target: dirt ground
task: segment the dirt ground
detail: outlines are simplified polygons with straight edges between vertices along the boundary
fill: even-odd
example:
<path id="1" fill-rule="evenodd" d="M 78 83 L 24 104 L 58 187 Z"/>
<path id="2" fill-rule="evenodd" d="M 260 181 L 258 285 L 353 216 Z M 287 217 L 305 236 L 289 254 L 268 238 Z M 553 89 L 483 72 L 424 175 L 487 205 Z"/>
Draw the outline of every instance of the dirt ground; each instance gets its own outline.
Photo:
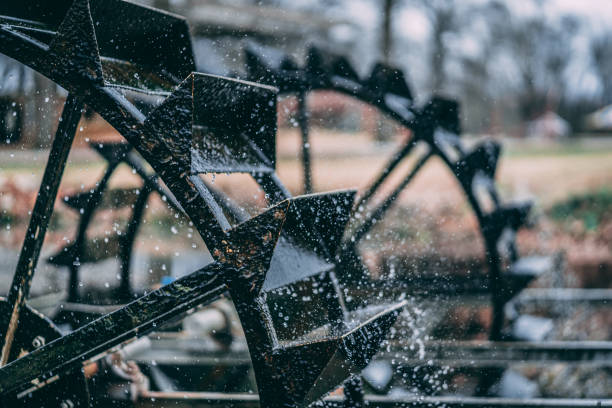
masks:
<path id="1" fill-rule="evenodd" d="M 500 139 L 504 147 L 498 173 L 497 182 L 505 200 L 533 200 L 536 205 L 535 215 L 543 215 L 554 204 L 582 193 L 612 188 L 612 138 L 585 138 L 578 141 L 562 143 Z M 482 245 L 478 237 L 477 226 L 456 181 L 446 167 L 436 159 L 432 159 L 422 170 L 400 196 L 400 204 L 394 208 L 393 218 L 402 222 L 390 224 L 378 243 L 393 243 L 392 251 L 425 252 L 433 249 L 468 255 L 481 252 Z M 366 133 L 346 133 L 313 128 L 311 136 L 315 191 L 325 191 L 347 188 L 362 189 L 374 179 L 390 155 L 405 140 L 406 134 L 384 143 L 376 142 Z M 25 214 L 25 208 L 32 208 L 48 151 L 0 150 L 0 205 L 4 212 Z M 612 259 L 612 247 L 600 235 L 567 233 L 545 217 L 540 217 L 539 228 L 521 233 L 520 243 L 527 252 L 564 250 L 571 259 L 596 259 L 595 270 L 602 259 Z M 113 135 L 86 126 L 73 152 L 60 191 L 60 196 L 91 188 L 104 172 L 104 163 L 96 153 L 86 147 L 85 140 L 114 139 Z M 278 161 L 277 166 L 280 177 L 295 194 L 302 191 L 302 172 L 299 160 L 300 141 L 297 129 L 281 129 L 277 143 Z M 206 176 L 216 186 L 243 202 L 261 206 L 264 196 L 248 175 L 228 175 Z M 118 170 L 110 184 L 113 188 L 137 186 L 140 180 L 126 166 Z M 25 229 L 25 218 L 22 226 L 14 225 L 11 231 L 3 231 L 0 237 L 5 245 L 19 245 L 19 231 Z M 387 191 L 404 177 L 415 159 L 408 159 L 394 174 L 385 186 Z M 68 237 L 76 219 L 75 215 L 66 215 L 57 236 Z M 160 200 L 153 200 L 150 205 L 153 212 L 163 213 L 165 206 Z M 114 222 L 112 214 L 106 214 L 106 222 L 110 225 Z M 58 202 L 57 208 L 67 214 L 65 206 Z M 477 140 L 467 137 L 468 145 Z M 146 238 L 140 245 L 147 247 Z"/>
<path id="2" fill-rule="evenodd" d="M 594 228 L 577 214 L 569 214 L 566 220 L 552 217 L 551 208 L 583 194 L 602 192 L 612 197 L 612 138 L 589 138 L 569 143 L 500 139 L 504 147 L 497 175 L 498 186 L 505 201 L 530 199 L 535 202 L 534 227 L 520 231 L 517 241 L 522 254 L 561 254 L 566 261 L 562 285 L 571 287 L 612 288 L 612 215 L 612 208 L 603 209 L 607 215 Z M 362 247 L 364 259 L 370 270 L 388 272 L 393 261 L 423 260 L 429 273 L 436 264 L 445 270 L 462 265 L 482 264 L 483 246 L 477 223 L 454 177 L 440 161 L 432 159 L 400 196 L 399 203 L 392 208 L 385 222 L 375 228 Z M 372 181 L 392 153 L 403 141 L 403 137 L 383 143 L 375 142 L 366 133 L 343 133 L 314 129 L 311 138 L 315 191 L 324 191 L 347 188 L 362 189 Z M 16 258 L 29 217 L 27 213 L 33 206 L 49 151 L 0 150 L 0 249 Z M 91 189 L 104 173 L 105 163 L 83 140 L 116 137 L 98 132 L 87 133 L 87 129 L 71 154 L 43 251 L 50 254 L 68 243 L 75 236 L 78 214 L 61 203 L 63 196 Z M 141 228 L 135 250 L 156 256 L 165 261 L 187 250 L 200 254 L 206 248 L 188 223 L 173 216 L 159 197 L 150 200 L 146 222 Z M 282 129 L 277 142 L 279 176 L 295 195 L 302 192 L 302 172 L 299 160 L 300 140 L 296 129 Z M 568 339 L 580 335 L 592 340 L 607 340 L 612 317 L 608 307 L 601 311 L 577 310 L 558 327 Z M 210 182 L 239 201 L 254 206 L 262 206 L 263 194 L 249 175 L 204 175 Z M 458 332 L 449 334 L 458 338 L 468 322 L 476 328 L 477 336 L 485 336 L 490 320 L 490 309 L 465 306 L 454 309 L 444 320 L 457 323 Z M 89 238 L 103 237 L 121 230 L 129 214 L 124 210 L 104 210 L 96 215 Z M 111 188 L 137 187 L 141 180 L 125 165 L 119 168 L 110 183 Z M 386 187 L 386 192 L 406 175 L 414 161 L 413 157 L 398 168 Z M 547 373 L 539 376 L 541 381 L 561 382 L 575 373 Z M 548 396 L 567 396 L 567 390 L 547 386 Z M 597 372 L 582 375 L 599 381 Z M 469 145 L 477 139 L 465 138 Z M 417 270 L 424 263 L 415 262 Z"/>
<path id="3" fill-rule="evenodd" d="M 612 187 L 612 138 L 588 139 L 573 143 L 563 143 L 499 139 L 504 147 L 499 165 L 497 181 L 508 197 L 535 199 L 541 206 L 548 206 L 571 195 L 604 187 Z M 321 191 L 340 188 L 358 188 L 367 184 L 377 173 L 392 151 L 399 145 L 399 141 L 376 145 L 366 134 L 352 134 L 317 130 L 313 132 L 311 145 L 314 162 L 315 189 Z M 402 197 L 406 200 L 442 201 L 441 198 L 456 198 L 458 191 L 454 180 L 441 162 L 434 160 L 427 165 L 407 190 L 411 192 Z M 279 136 L 278 151 L 280 157 L 279 172 L 283 180 L 297 190 L 300 183 L 301 170 L 295 158 L 299 151 L 298 131 L 287 130 Z M 469 138 L 468 143 L 475 143 Z"/>

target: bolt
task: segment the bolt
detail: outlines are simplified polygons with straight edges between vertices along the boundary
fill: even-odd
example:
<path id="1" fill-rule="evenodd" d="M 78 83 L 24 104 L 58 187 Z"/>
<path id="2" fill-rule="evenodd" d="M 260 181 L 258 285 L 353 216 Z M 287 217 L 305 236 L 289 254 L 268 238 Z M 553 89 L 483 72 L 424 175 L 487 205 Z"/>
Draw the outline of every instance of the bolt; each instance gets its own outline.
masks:
<path id="1" fill-rule="evenodd" d="M 39 335 L 34 338 L 32 342 L 32 346 L 35 348 L 39 348 L 45 345 L 46 341 L 45 338 Z"/>
<path id="2" fill-rule="evenodd" d="M 69 399 L 67 400 L 65 400 L 60 403 L 60 408 L 74 408 L 74 403 Z"/>

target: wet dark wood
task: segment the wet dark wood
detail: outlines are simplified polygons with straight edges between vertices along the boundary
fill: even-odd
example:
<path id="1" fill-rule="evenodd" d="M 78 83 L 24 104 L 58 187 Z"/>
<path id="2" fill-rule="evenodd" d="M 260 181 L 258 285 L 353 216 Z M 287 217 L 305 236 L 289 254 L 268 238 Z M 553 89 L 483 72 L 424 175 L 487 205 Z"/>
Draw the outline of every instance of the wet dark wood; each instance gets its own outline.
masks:
<path id="1" fill-rule="evenodd" d="M 2 316 L 0 331 L 3 336 L 0 366 L 5 365 L 8 361 L 21 310 L 28 296 L 44 239 L 51 217 L 59 186 L 84 105 L 83 101 L 77 96 L 69 93 L 51 149 L 39 191 L 26 234 L 8 296 L 8 303 L 13 306 L 10 316 Z"/>
<path id="2" fill-rule="evenodd" d="M 87 360 L 100 358 L 100 354 L 134 337 L 139 337 L 156 328 L 164 322 L 199 304 L 206 303 L 218 298 L 227 288 L 226 283 L 228 275 L 234 272 L 229 267 L 214 263 L 164 287 L 145 295 L 124 307 L 100 318 L 40 348 L 0 369 L 0 395 L 22 388 L 30 381 L 36 379 L 44 380 L 77 367 Z"/>
<path id="3" fill-rule="evenodd" d="M 477 149 L 468 153 L 459 138 L 460 131 L 459 104 L 455 101 L 435 96 L 421 107 L 415 106 L 410 88 L 402 71 L 381 63 L 375 65 L 369 77 L 360 78 L 346 60 L 341 57 L 317 48 L 310 49 L 304 66 L 300 66 L 289 57 L 272 61 L 256 48 L 247 49 L 247 71 L 250 79 L 272 84 L 279 87 L 281 94 L 301 95 L 315 90 L 329 90 L 350 96 L 375 107 L 413 133 L 412 139 L 396 152 L 380 175 L 366 191 L 362 200 L 357 205 L 358 210 L 379 190 L 386 178 L 405 157 L 416 142 L 426 142 L 432 152 L 444 162 L 454 174 L 464 191 L 467 199 L 475 214 L 486 243 L 485 256 L 488 263 L 489 283 L 493 313 L 493 323 L 490 332 L 490 340 L 501 339 L 504 322 L 504 307 L 508 299 L 505 295 L 505 289 L 501 281 L 502 261 L 497 245 L 501 232 L 506 226 L 515 231 L 524 224 L 524 219 L 510 224 L 498 216 L 500 207 L 497 191 L 492 186 L 487 192 L 495 206 L 494 216 L 485 213 L 478 198 L 473 190 L 474 175 L 480 172 L 491 179 L 491 186 L 498 154 L 494 149 Z M 355 261 L 354 250 L 350 244 L 365 236 L 377 217 L 373 217 L 361 227 L 356 228 L 356 233 L 347 234 L 346 254 L 338 265 L 340 270 L 351 271 Z M 435 136 L 439 130 L 452 135 L 452 145 L 457 157 L 448 154 Z M 401 187 L 382 197 L 383 205 L 378 213 L 384 215 L 384 207 L 395 201 Z M 516 246 L 512 242 L 509 246 L 511 254 L 510 263 L 517 260 Z M 402 183 L 404 189 L 409 183 Z"/>
<path id="4" fill-rule="evenodd" d="M 48 378 L 57 372 L 67 372 L 126 340 L 144 333 L 190 307 L 220 295 L 228 283 L 247 336 L 264 405 L 305 404 L 325 394 L 334 385 L 318 379 L 324 372 L 339 382 L 364 366 L 377 349 L 392 322 L 388 317 L 380 321 L 369 321 L 347 333 L 330 335 L 313 341 L 296 340 L 279 343 L 260 296 L 269 264 L 264 262 L 253 270 L 245 267 L 252 258 L 261 257 L 262 247 L 253 242 L 258 238 L 267 238 L 270 258 L 276 242 L 268 227 L 282 222 L 274 214 L 247 230 L 228 232 L 230 224 L 215 196 L 195 173 L 201 171 L 245 171 L 264 174 L 260 181 L 272 201 L 289 196 L 274 174 L 275 95 L 273 89 L 238 81 L 191 73 L 194 63 L 188 34 L 183 20 L 129 3 L 113 1 L 95 2 L 76 0 L 72 6 L 63 3 L 58 20 L 52 12 L 38 15 L 47 31 L 37 39 L 10 31 L 10 24 L 0 27 L 0 43 L 7 54 L 20 60 L 85 99 L 88 104 L 120 132 L 153 168 L 168 187 L 179 206 L 189 215 L 216 260 L 225 265 L 214 264 L 146 296 L 63 337 L 0 369 L 0 393 L 12 390 L 37 377 Z M 302 94 L 314 89 L 331 88 L 368 102 L 415 131 L 415 138 L 429 142 L 431 150 L 456 172 L 480 222 L 486 241 L 496 322 L 507 299 L 501 297 L 501 260 L 496 248 L 499 229 L 508 226 L 503 220 L 483 214 L 472 191 L 472 178 L 434 143 L 434 129 L 443 129 L 459 136 L 457 103 L 436 98 L 422 108 L 414 108 L 411 93 L 402 71 L 378 63 L 368 78 L 361 80 L 344 60 L 328 56 L 316 49 L 310 49 L 304 70 L 295 69 L 285 60 L 280 68 L 291 72 L 284 77 L 275 78 L 275 84 L 288 84 Z M 319 245 L 320 229 L 311 229 L 296 216 L 297 222 L 287 222 L 289 231 L 294 225 L 300 234 L 286 234 L 285 239 L 329 262 L 334 255 L 327 245 Z M 126 87 L 160 99 L 142 110 L 121 94 Z M 334 266 L 311 261 L 312 270 L 300 271 L 289 284 Z M 407 404 L 406 400 L 399 401 L 369 397 L 364 404 Z M 202 132 L 215 131 L 205 140 L 193 139 L 195 126 Z M 348 211 L 343 211 L 333 229 L 345 226 Z M 193 150 L 193 141 L 215 144 Z M 447 404 L 467 406 L 465 400 L 449 400 Z M 468 159 L 463 149 L 457 149 L 459 161 Z M 219 164 L 211 160 L 210 151 L 218 152 Z M 500 325 L 494 324 L 492 339 L 499 335 Z M 300 251 L 288 251 L 282 254 L 286 260 Z M 244 153 L 249 160 L 237 161 L 237 152 Z M 469 170 L 486 170 L 482 163 Z M 112 85 L 102 82 L 102 74 Z M 509 226 L 517 230 L 519 222 Z M 336 404 L 332 398 L 324 404 Z"/>

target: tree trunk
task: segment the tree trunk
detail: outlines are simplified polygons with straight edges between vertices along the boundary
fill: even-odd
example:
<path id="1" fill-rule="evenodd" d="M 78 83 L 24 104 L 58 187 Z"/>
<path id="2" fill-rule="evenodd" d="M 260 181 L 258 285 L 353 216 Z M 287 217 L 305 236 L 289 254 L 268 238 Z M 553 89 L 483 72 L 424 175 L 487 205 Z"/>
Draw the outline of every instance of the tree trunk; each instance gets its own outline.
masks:
<path id="1" fill-rule="evenodd" d="M 384 0 L 383 18 L 382 35 L 382 53 L 383 59 L 385 63 L 389 63 L 391 58 L 392 46 L 392 26 L 391 22 L 392 18 L 392 12 L 394 0 Z"/>

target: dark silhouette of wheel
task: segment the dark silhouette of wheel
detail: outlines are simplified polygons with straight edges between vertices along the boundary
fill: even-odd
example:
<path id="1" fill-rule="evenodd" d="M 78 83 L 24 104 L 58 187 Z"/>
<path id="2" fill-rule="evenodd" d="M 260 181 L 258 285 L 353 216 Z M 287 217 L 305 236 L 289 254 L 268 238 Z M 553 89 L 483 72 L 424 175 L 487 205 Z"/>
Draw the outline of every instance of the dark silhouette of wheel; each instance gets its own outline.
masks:
<path id="1" fill-rule="evenodd" d="M 515 240 L 517 231 L 526 224 L 531 207 L 530 202 L 503 203 L 495 185 L 495 174 L 502 146 L 494 140 L 484 140 L 469 150 L 460 136 L 459 104 L 455 101 L 435 96 L 422 106 L 417 106 L 405 74 L 400 69 L 381 63 L 375 64 L 369 77 L 361 78 L 346 58 L 316 47 L 309 48 L 303 65 L 298 64 L 290 57 L 275 49 L 251 43 L 246 48 L 246 79 L 278 86 L 280 95 L 295 95 L 298 103 L 296 116 L 301 135 L 304 192 L 312 191 L 312 178 L 308 113 L 306 103 L 307 94 L 314 91 L 332 91 L 355 99 L 373 107 L 411 133 L 411 138 L 394 152 L 379 174 L 359 195 L 354 206 L 354 212 L 337 255 L 337 268 L 348 271 L 341 276 L 352 278 L 345 283 L 349 287 L 364 287 L 370 279 L 370 275 L 360 259 L 358 246 L 370 233 L 373 227 L 382 221 L 404 190 L 432 157 L 438 157 L 455 177 L 467 200 L 477 221 L 483 244 L 486 278 L 469 279 L 465 277 L 435 276 L 409 277 L 403 281 L 370 282 L 374 290 L 385 288 L 390 292 L 401 290 L 411 293 L 425 291 L 427 296 L 475 293 L 491 293 L 492 319 L 488 332 L 490 340 L 526 340 L 518 330 L 513 330 L 519 319 L 531 319 L 508 310 L 507 303 L 532 281 L 549 269 L 549 263 L 539 261 L 542 257 L 520 257 Z M 388 193 L 381 188 L 392 173 L 412 157 L 415 161 L 406 175 Z M 502 373 L 498 372 L 485 374 L 476 393 L 485 394 Z M 424 147 L 425 153 L 418 153 L 420 144 Z M 381 197 L 376 203 L 374 197 Z"/>
<path id="2" fill-rule="evenodd" d="M 196 73 L 186 21 L 163 12 L 119 0 L 83 0 L 48 2 L 30 0 L 0 4 L 0 51 L 48 77 L 69 92 L 49 158 L 8 297 L 1 303 L 6 310 L 0 317 L 2 352 L 0 363 L 0 396 L 7 407 L 17 404 L 35 406 L 46 400 L 61 406 L 88 406 L 90 399 L 82 369 L 128 341 L 140 337 L 202 305 L 229 293 L 240 318 L 251 356 L 262 406 L 305 406 L 325 395 L 365 366 L 377 350 L 404 304 L 400 302 L 376 311 L 364 310 L 358 321 L 348 320 L 331 256 L 348 220 L 354 192 L 346 191 L 288 199 L 237 225 L 232 225 L 199 174 L 210 172 L 244 172 L 274 174 L 275 92 L 271 88 L 246 82 Z M 26 305 L 33 276 L 73 138 L 86 104 L 119 132 L 165 184 L 174 204 L 191 220 L 214 258 L 213 263 L 147 294 L 68 333 L 60 333 L 54 324 Z M 312 295 L 308 302 L 290 295 L 297 292 Z M 95 199 L 95 189 L 83 201 Z"/>

